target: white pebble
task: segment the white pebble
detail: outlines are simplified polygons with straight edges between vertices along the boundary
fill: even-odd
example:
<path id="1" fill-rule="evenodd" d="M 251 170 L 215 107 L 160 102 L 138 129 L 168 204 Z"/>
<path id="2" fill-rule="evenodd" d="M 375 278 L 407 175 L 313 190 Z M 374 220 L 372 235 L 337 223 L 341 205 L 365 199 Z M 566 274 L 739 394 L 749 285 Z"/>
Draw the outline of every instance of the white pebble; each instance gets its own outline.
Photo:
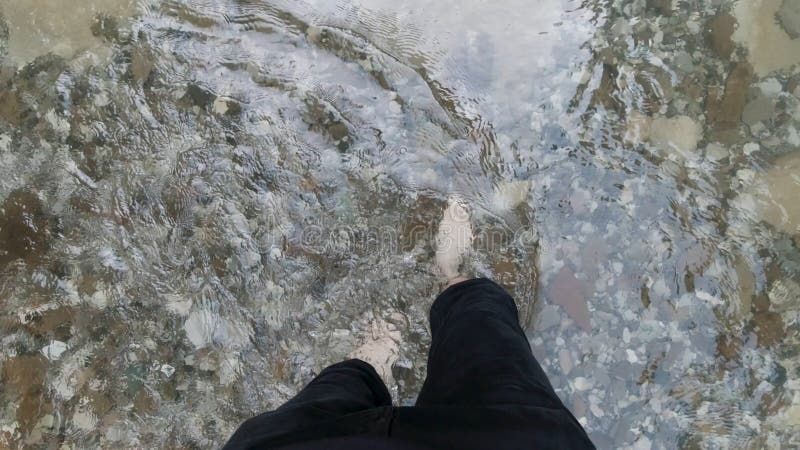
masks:
<path id="1" fill-rule="evenodd" d="M 591 381 L 584 377 L 576 377 L 573 383 L 576 390 L 583 391 L 590 389 L 593 385 Z"/>
<path id="2" fill-rule="evenodd" d="M 643 435 L 640 439 L 635 442 L 632 448 L 635 450 L 650 450 L 652 445 L 651 442 L 648 437 L 644 436 Z"/>
<path id="3" fill-rule="evenodd" d="M 170 377 L 174 374 L 175 370 L 176 369 L 172 366 L 168 364 L 164 364 L 160 367 L 160 371 L 168 377 Z"/>
<path id="4" fill-rule="evenodd" d="M 61 341 L 53 340 L 50 344 L 46 346 L 41 349 L 41 353 L 46 357 L 52 361 L 58 360 L 67 349 L 67 344 Z"/>
<path id="5" fill-rule="evenodd" d="M 748 143 L 743 146 L 743 150 L 744 154 L 749 156 L 750 155 L 755 152 L 757 152 L 760 148 L 759 144 L 755 143 Z"/>

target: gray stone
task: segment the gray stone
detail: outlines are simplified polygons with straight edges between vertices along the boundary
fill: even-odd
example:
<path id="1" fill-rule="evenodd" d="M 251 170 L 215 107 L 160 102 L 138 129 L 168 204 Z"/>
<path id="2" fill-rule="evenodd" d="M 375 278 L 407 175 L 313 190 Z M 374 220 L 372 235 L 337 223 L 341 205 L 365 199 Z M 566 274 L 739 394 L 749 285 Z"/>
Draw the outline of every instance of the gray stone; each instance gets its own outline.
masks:
<path id="1" fill-rule="evenodd" d="M 558 325 L 561 321 L 561 317 L 560 313 L 556 307 L 549 305 L 545 305 L 542 309 L 537 318 L 535 329 L 538 331 L 544 331 Z"/>
<path id="2" fill-rule="evenodd" d="M 746 105 L 743 111 L 742 118 L 743 122 L 751 126 L 759 122 L 769 120 L 775 113 L 776 106 L 774 100 L 760 93 L 759 89 L 759 94 L 749 102 Z"/>
<path id="3" fill-rule="evenodd" d="M 608 387 L 611 383 L 611 378 L 605 370 L 601 368 L 597 368 L 593 373 L 596 385 Z"/>
<path id="4" fill-rule="evenodd" d="M 686 73 L 690 73 L 694 70 L 694 66 L 692 58 L 690 54 L 684 51 L 680 51 L 675 53 L 673 61 L 674 66 L 680 70 Z"/>
<path id="5" fill-rule="evenodd" d="M 800 38 L 800 1 L 794 0 L 784 0 L 782 5 L 777 14 L 777 17 L 782 27 L 792 39 L 796 39 Z"/>
<path id="6" fill-rule="evenodd" d="M 706 148 L 706 158 L 712 161 L 718 162 L 727 158 L 731 155 L 729 151 L 725 146 L 718 143 L 710 143 Z"/>
<path id="7" fill-rule="evenodd" d="M 563 374 L 568 375 L 571 370 L 573 366 L 571 358 L 569 351 L 565 349 L 561 349 L 559 352 L 559 364 Z"/>
<path id="8" fill-rule="evenodd" d="M 333 359 L 342 359 L 356 347 L 356 339 L 350 331 L 345 329 L 335 329 L 331 334 L 328 343 L 328 351 L 332 358 Z"/>

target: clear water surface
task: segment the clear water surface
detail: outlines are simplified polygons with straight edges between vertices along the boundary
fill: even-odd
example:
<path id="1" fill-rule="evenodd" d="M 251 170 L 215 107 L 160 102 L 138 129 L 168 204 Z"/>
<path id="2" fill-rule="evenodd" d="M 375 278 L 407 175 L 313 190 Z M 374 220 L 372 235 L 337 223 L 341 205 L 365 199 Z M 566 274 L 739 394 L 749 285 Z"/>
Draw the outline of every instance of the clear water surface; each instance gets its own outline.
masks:
<path id="1" fill-rule="evenodd" d="M 600 448 L 788 449 L 800 446 L 800 18 L 798 0 L 541 0 L 463 1 L 77 0 L 0 0 L 0 448 L 212 448 L 220 445 L 243 419 L 287 400 L 321 368 L 342 358 L 369 334 L 376 317 L 399 328 L 403 341 L 390 388 L 397 402 L 410 405 L 424 378 L 428 308 L 439 288 L 433 264 L 432 235 L 448 195 L 457 194 L 471 204 L 477 238 L 469 270 L 498 279 L 516 295 L 532 347 L 560 395 Z"/>

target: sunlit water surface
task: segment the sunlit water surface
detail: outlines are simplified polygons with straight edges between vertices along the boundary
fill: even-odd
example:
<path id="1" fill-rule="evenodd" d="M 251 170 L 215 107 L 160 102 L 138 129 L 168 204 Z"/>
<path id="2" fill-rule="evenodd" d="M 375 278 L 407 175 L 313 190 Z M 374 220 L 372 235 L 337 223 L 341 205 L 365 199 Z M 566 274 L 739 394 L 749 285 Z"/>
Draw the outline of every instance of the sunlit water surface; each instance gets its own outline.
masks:
<path id="1" fill-rule="evenodd" d="M 473 1 L 256 1 L 252 0 L 112 1 L 0 0 L 0 397 L 0 448 L 212 448 L 221 445 L 242 420 L 286 401 L 320 369 L 343 358 L 368 337 L 377 318 L 401 330 L 402 344 L 390 388 L 398 403 L 412 405 L 425 374 L 428 308 L 439 288 L 431 244 L 447 197 L 455 193 L 470 203 L 477 239 L 466 270 L 497 279 L 515 295 L 535 354 L 564 400 L 600 448 L 798 448 L 800 442 L 800 16 L 797 0 Z"/>

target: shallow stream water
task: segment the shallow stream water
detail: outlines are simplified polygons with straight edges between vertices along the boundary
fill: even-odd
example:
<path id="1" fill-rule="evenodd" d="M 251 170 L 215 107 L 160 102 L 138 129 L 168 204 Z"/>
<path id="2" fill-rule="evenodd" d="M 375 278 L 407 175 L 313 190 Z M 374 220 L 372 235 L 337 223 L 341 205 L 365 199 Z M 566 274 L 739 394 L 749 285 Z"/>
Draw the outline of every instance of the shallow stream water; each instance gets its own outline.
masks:
<path id="1" fill-rule="evenodd" d="M 389 388 L 398 404 L 412 404 L 425 375 L 428 309 L 439 288 L 432 244 L 447 197 L 457 195 L 469 203 L 476 239 L 465 271 L 497 279 L 515 295 L 533 350 L 559 394 L 600 448 L 776 449 L 800 447 L 800 0 L 632 0 L 443 1 L 91 0 L 0 0 L 0 448 L 215 448 L 222 444 L 243 419 L 283 403 L 325 366 L 343 358 L 370 335 L 376 320 L 387 321 L 403 338 Z"/>

